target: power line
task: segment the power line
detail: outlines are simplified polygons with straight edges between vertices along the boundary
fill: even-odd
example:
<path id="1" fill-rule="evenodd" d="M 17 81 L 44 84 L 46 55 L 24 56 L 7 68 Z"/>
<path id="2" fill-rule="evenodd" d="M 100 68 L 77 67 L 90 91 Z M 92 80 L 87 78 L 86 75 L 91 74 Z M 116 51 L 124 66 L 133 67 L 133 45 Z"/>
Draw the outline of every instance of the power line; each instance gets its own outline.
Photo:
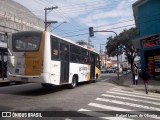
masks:
<path id="1" fill-rule="evenodd" d="M 128 25 L 117 27 L 109 29 L 105 29 L 108 30 L 113 30 L 122 28 L 132 26 L 136 25 L 134 24 L 130 24 L 132 25 Z M 88 33 L 82 33 L 84 34 L 79 34 L 68 36 L 64 36 L 67 37 L 71 37 L 83 35 L 90 34 Z"/>
<path id="2" fill-rule="evenodd" d="M 84 33 L 82 34 L 73 35 L 69 36 L 64 36 L 67 37 L 72 37 L 84 35 L 88 34 L 89 33 Z"/>
<path id="3" fill-rule="evenodd" d="M 122 26 L 109 29 L 106 29 L 106 31 L 109 30 L 113 30 L 122 28 L 126 27 L 135 26 L 135 24 L 129 24 L 131 25 Z M 150 20 L 143 22 L 139 23 L 140 25 L 148 22 L 152 22 L 155 21 L 160 20 L 160 19 L 153 19 L 155 20 Z M 83 35 L 88 34 L 90 33 L 82 33 L 84 34 L 79 34 L 68 36 L 64 36 L 67 37 L 71 37 Z"/>
<path id="4" fill-rule="evenodd" d="M 98 26 L 93 26 L 94 28 L 98 28 L 108 26 L 119 24 L 129 22 L 134 21 L 134 19 L 128 19 L 130 20 L 125 20 L 120 22 L 108 24 L 106 24 Z M 159 15 L 160 13 L 159 11 L 159 13 L 155 13 L 157 14 L 147 16 L 139 17 L 139 19 L 149 18 L 155 16 Z M 65 34 L 59 34 L 61 35 L 73 33 L 85 30 L 85 31 L 89 29 L 87 28 L 85 29 L 81 29 L 77 31 L 73 31 L 64 33 Z"/>
<path id="5" fill-rule="evenodd" d="M 44 2 L 42 2 L 42 0 L 39 1 L 39 0 L 36 1 L 39 2 L 42 6 L 47 5 L 47 3 L 46 4 Z M 34 11 L 31 11 L 33 13 L 39 12 L 43 10 L 34 10 Z M 110 6 L 107 6 L 105 5 L 105 8 L 109 8 Z M 25 12 L 23 12 L 23 13 L 21 12 L 23 15 Z M 75 12 L 77 11 L 74 9 Z M 72 9 L 73 7 L 72 8 L 70 7 Z M 92 8 L 93 9 L 93 7 Z M 125 0 L 124 0 L 125 1 Z M 46 2 L 46 1 L 45 1 Z M 49 2 L 48 2 L 49 3 Z M 97 5 L 97 4 L 96 4 Z M 100 7 L 100 6 L 99 6 Z M 66 9 L 65 9 L 66 10 Z M 42 12 L 41 13 L 42 13 Z"/>
<path id="6" fill-rule="evenodd" d="M 108 26 L 119 24 L 128 22 L 133 21 L 135 20 L 133 19 L 131 20 L 127 20 L 115 23 L 107 24 L 98 26 L 94 26 L 94 28 L 98 28 Z M 61 35 L 73 33 L 81 31 L 85 31 L 83 30 L 88 31 L 88 28 L 84 28 L 86 29 L 82 29 L 75 31 L 67 32 L 63 34 L 61 34 Z"/>

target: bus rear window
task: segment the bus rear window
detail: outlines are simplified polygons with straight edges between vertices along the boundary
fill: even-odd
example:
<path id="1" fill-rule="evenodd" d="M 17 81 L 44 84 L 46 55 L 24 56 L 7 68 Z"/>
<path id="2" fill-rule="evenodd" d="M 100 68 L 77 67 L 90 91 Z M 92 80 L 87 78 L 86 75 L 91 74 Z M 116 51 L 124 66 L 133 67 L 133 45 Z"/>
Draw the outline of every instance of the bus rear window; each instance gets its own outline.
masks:
<path id="1" fill-rule="evenodd" d="M 13 49 L 13 51 L 35 51 L 39 50 L 41 38 L 42 33 L 38 32 L 34 33 L 35 32 L 31 33 L 32 32 L 28 33 L 27 32 L 25 33 L 21 33 L 13 34 L 12 41 L 13 45 L 12 43 L 13 47 L 12 45 Z"/>

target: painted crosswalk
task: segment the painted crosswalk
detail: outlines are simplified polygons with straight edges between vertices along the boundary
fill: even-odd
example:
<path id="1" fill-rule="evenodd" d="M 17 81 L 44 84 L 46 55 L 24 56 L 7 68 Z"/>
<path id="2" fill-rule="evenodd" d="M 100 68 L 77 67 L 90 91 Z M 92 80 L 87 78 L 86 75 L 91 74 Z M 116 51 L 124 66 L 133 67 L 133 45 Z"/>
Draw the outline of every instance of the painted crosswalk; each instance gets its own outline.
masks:
<path id="1" fill-rule="evenodd" d="M 147 95 L 143 92 L 125 89 L 122 87 L 117 87 L 109 90 L 99 96 L 94 100 L 84 107 L 79 109 L 78 112 L 89 115 L 90 116 L 104 119 L 113 120 L 121 120 L 144 119 L 160 119 L 160 98 L 159 94 L 153 93 L 147 94 Z"/>

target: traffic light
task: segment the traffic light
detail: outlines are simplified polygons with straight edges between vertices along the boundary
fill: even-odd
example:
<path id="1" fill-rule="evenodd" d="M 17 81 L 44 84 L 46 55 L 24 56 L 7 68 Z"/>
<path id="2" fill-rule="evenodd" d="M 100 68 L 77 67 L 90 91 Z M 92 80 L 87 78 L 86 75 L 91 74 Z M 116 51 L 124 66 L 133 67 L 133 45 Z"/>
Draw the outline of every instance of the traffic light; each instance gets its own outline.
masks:
<path id="1" fill-rule="evenodd" d="M 119 41 L 118 41 L 117 45 L 118 49 L 120 49 L 121 45 Z"/>
<path id="2" fill-rule="evenodd" d="M 118 46 L 118 49 L 122 48 L 121 47 L 120 43 Z"/>
<path id="3" fill-rule="evenodd" d="M 91 37 L 95 36 L 94 35 L 93 27 L 89 27 L 89 36 Z"/>

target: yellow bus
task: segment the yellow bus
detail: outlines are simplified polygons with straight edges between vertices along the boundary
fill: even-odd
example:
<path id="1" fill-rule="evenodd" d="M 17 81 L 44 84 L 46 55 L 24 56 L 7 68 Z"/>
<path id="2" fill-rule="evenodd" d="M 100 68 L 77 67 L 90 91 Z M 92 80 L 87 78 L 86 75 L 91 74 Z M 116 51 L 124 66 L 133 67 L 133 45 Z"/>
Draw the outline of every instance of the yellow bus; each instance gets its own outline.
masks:
<path id="1" fill-rule="evenodd" d="M 93 82 L 100 78 L 100 61 L 99 54 L 93 51 L 79 45 L 75 43 L 70 40 L 60 37 L 49 32 L 43 31 L 23 31 L 25 32 L 20 32 L 12 34 L 12 39 L 8 43 L 8 67 L 7 74 L 8 80 L 17 82 L 21 82 L 40 83 L 45 87 L 50 87 L 48 86 L 56 85 L 69 84 L 70 88 L 76 87 L 78 82 L 89 81 Z"/>

